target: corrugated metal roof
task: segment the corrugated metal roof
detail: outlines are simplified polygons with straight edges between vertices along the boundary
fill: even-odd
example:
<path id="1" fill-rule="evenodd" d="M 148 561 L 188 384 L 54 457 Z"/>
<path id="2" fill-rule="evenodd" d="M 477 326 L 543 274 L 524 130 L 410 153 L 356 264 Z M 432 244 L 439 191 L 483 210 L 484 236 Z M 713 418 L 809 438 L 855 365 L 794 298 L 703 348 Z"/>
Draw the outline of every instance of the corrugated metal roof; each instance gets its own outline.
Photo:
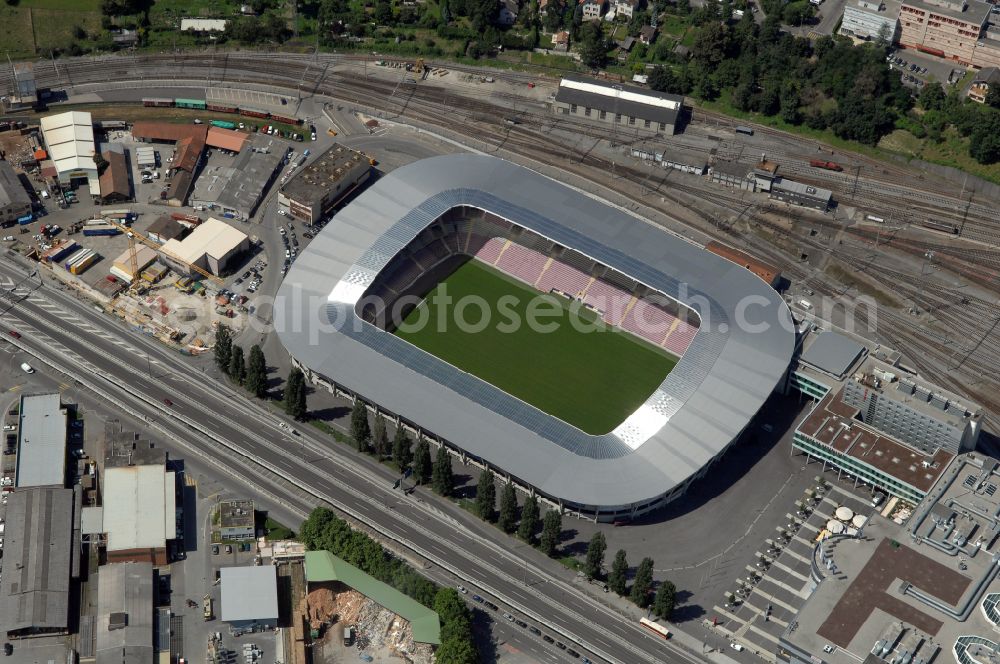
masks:
<path id="1" fill-rule="evenodd" d="M 165 547 L 167 539 L 172 539 L 176 536 L 175 513 L 175 487 L 174 472 L 166 472 L 164 465 L 143 465 L 107 468 L 104 474 L 104 530 L 108 537 L 107 551 L 111 552 L 138 549 L 155 549 Z"/>
<path id="2" fill-rule="evenodd" d="M 198 263 L 206 254 L 220 260 L 249 239 L 245 233 L 211 216 L 203 223 L 197 226 L 192 233 L 183 240 L 171 239 L 163 245 L 163 251 L 170 256 L 191 263 Z"/>
<path id="3" fill-rule="evenodd" d="M 61 396 L 58 392 L 53 394 L 22 395 L 20 402 L 20 419 L 16 475 L 16 487 L 47 486 L 64 486 L 66 479 L 66 450 L 67 416 L 61 405 Z"/>
<path id="4" fill-rule="evenodd" d="M 276 620 L 278 616 L 277 581 L 276 568 L 270 564 L 261 566 L 227 567 L 221 568 L 221 609 L 220 616 L 223 621 L 230 622 L 261 620 Z"/>
<path id="5" fill-rule="evenodd" d="M 95 627 L 97 664 L 153 664 L 153 568 L 150 562 L 123 562 L 101 566 L 98 573 L 98 613 Z M 110 628 L 113 622 L 117 625 L 115 629 Z"/>
<path id="6" fill-rule="evenodd" d="M 440 619 L 436 612 L 390 586 L 367 574 L 358 568 L 326 551 L 310 551 L 305 553 L 305 572 L 307 583 L 338 581 L 356 590 L 380 605 L 410 622 L 413 632 L 414 641 L 435 644 L 440 644 Z"/>
<path id="7" fill-rule="evenodd" d="M 451 155 L 422 160 L 391 172 L 339 213 L 296 260 L 279 290 L 276 325 L 282 342 L 297 359 L 322 375 L 327 376 L 547 494 L 576 505 L 607 509 L 636 505 L 659 497 L 701 470 L 743 430 L 785 374 L 796 340 L 787 307 L 775 291 L 742 268 L 592 197 L 504 160 L 478 155 Z M 642 440 L 626 440 L 616 434 L 591 436 L 357 318 L 353 300 L 339 293 L 363 292 L 386 264 L 420 232 L 449 209 L 462 205 L 485 209 L 585 255 L 697 310 L 703 323 L 685 355 L 640 411 L 660 414 L 667 424 Z"/>
<path id="8" fill-rule="evenodd" d="M 208 130 L 206 141 L 207 146 L 228 150 L 234 152 L 240 152 L 243 148 L 249 136 L 246 132 L 238 131 L 219 127 L 211 126 Z"/>

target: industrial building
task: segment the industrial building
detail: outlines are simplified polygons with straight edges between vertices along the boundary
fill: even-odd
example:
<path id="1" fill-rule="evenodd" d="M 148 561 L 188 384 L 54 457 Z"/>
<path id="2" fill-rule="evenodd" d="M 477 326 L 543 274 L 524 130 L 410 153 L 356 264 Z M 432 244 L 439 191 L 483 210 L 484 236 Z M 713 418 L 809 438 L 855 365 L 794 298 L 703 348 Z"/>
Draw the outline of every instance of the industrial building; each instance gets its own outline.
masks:
<path id="1" fill-rule="evenodd" d="M 60 393 L 21 395 L 20 402 L 18 436 L 18 450 L 16 458 L 15 487 L 64 487 L 66 482 L 67 460 L 67 410 L 62 406 Z"/>
<path id="2" fill-rule="evenodd" d="M 73 491 L 65 488 L 27 488 L 8 493 L 2 580 L 0 584 L 0 623 L 8 639 L 68 633 L 71 623 L 69 613 L 71 581 L 79 576 L 79 539 L 74 537 L 79 518 Z"/>
<path id="3" fill-rule="evenodd" d="M 305 555 L 305 575 L 308 592 L 318 587 L 329 587 L 336 593 L 348 588 L 357 591 L 410 623 L 415 642 L 440 645 L 440 618 L 436 612 L 388 585 L 372 577 L 356 567 L 327 551 L 307 551 Z"/>
<path id="4" fill-rule="evenodd" d="M 900 28 L 899 45 L 905 48 L 913 48 L 919 51 L 957 62 L 964 66 L 972 66 L 974 59 L 973 54 L 991 11 L 991 4 L 982 0 L 902 0 L 899 14 Z"/>
<path id="5" fill-rule="evenodd" d="M 233 630 L 248 631 L 257 631 L 276 628 L 279 615 L 277 583 L 277 568 L 271 564 L 264 566 L 226 567 L 220 569 L 221 581 L 221 620 L 228 623 Z"/>
<path id="6" fill-rule="evenodd" d="M 619 127 L 630 132 L 651 132 L 672 135 L 676 132 L 677 123 L 683 108 L 683 97 L 623 84 L 612 84 L 586 78 L 573 76 L 562 79 L 552 106 L 554 113 L 592 120 Z"/>
<path id="7" fill-rule="evenodd" d="M 196 207 L 200 206 L 218 212 L 222 217 L 246 221 L 253 215 L 280 171 L 286 148 L 271 137 L 255 136 L 250 149 L 243 149 L 230 167 L 206 167 L 199 176 L 190 197 L 190 204 Z"/>
<path id="8" fill-rule="evenodd" d="M 163 244 L 170 240 L 181 239 L 187 233 L 188 229 L 178 221 L 168 216 L 164 215 L 157 218 L 149 227 L 146 232 L 147 237 L 156 242 Z"/>
<path id="9" fill-rule="evenodd" d="M 208 132 L 208 127 L 204 125 L 141 121 L 133 123 L 132 132 L 133 138 L 138 141 L 145 142 L 174 144 L 174 153 L 166 169 L 174 175 L 178 170 L 194 175 L 207 142 Z"/>
<path id="10" fill-rule="evenodd" d="M 920 379 L 899 365 L 899 354 L 880 347 L 874 351 L 859 341 L 835 331 L 819 331 L 805 326 L 805 337 L 797 366 L 789 377 L 791 387 L 817 401 L 812 411 L 798 426 L 793 436 L 793 449 L 823 463 L 824 467 L 914 503 L 923 498 L 954 455 L 974 449 L 978 441 L 982 416 L 981 407 Z"/>
<path id="11" fill-rule="evenodd" d="M 901 4 L 901 0 L 848 0 L 845 4 L 840 30 L 841 34 L 864 40 L 877 40 L 883 38 L 887 44 L 894 44 L 898 38 L 900 29 L 899 16 Z"/>
<path id="12" fill-rule="evenodd" d="M 219 532 L 222 540 L 236 540 L 241 541 L 254 539 L 256 533 L 255 528 L 255 519 L 254 504 L 252 500 L 234 500 L 221 502 L 217 505 Z"/>
<path id="13" fill-rule="evenodd" d="M 431 158 L 409 164 L 385 176 L 337 214 L 293 264 L 278 293 L 278 299 L 295 297 L 305 308 L 286 308 L 275 322 L 281 341 L 314 385 L 360 397 L 472 459 L 488 465 L 568 509 L 605 521 L 652 511 L 679 496 L 737 440 L 775 389 L 783 389 L 797 334 L 780 321 L 789 311 L 775 290 L 741 266 L 635 220 L 627 214 L 510 162 L 482 155 L 461 154 Z M 590 271 L 623 288 L 627 300 L 639 288 L 669 294 L 678 310 L 693 304 L 682 284 L 689 284 L 701 308 L 709 307 L 715 320 L 736 320 L 738 304 L 750 296 L 768 304 L 757 309 L 767 319 L 766 331 L 735 325 L 698 327 L 677 364 L 645 402 L 606 435 L 592 436 L 419 349 L 376 325 L 362 324 L 357 305 L 370 293 L 385 293 L 403 260 L 433 237 L 440 254 L 463 251 L 460 239 L 476 231 L 479 237 L 525 238 L 560 255 L 571 255 Z M 311 320 L 329 325 L 317 344 Z M 407 266 L 415 280 L 423 273 Z"/>
<path id="14" fill-rule="evenodd" d="M 3 109 L 8 113 L 33 109 L 38 102 L 36 81 L 32 62 L 17 62 L 12 65 L 14 88 L 4 100 Z"/>
<path id="15" fill-rule="evenodd" d="M 122 145 L 111 143 L 102 152 L 102 157 L 108 163 L 99 177 L 101 192 L 100 198 L 102 203 L 106 204 L 122 202 L 133 200 L 127 160 Z"/>
<path id="16" fill-rule="evenodd" d="M 300 169 L 279 191 L 279 204 L 287 207 L 290 215 L 308 223 L 317 222 L 334 207 L 337 203 L 358 186 L 367 180 L 370 174 L 370 160 L 364 155 L 343 145 L 335 143 L 312 162 Z"/>
<path id="17" fill-rule="evenodd" d="M 770 198 L 794 205 L 811 208 L 825 212 L 829 209 L 832 203 L 832 191 L 794 181 L 782 177 L 778 177 L 773 180 L 770 190 Z"/>
<path id="18" fill-rule="evenodd" d="M 663 167 L 701 176 L 705 174 L 708 169 L 706 156 L 696 152 L 677 148 L 673 146 L 667 151 L 644 146 L 640 147 L 633 146 L 628 149 L 631 156 L 640 159 L 657 163 Z"/>
<path id="19" fill-rule="evenodd" d="M 907 516 L 891 519 L 874 512 L 856 535 L 827 536 L 813 549 L 810 579 L 803 590 L 807 598 L 780 636 L 774 651 L 778 661 L 793 664 L 891 664 L 955 661 L 964 664 L 991 661 L 1000 646 L 996 633 L 1000 623 L 1000 586 L 997 566 L 1000 501 L 997 460 L 972 454 L 957 457 L 926 498 Z"/>
<path id="20" fill-rule="evenodd" d="M 97 613 L 94 627 L 96 664 L 154 664 L 154 573 L 152 564 L 148 562 L 120 562 L 100 566 L 97 577 Z"/>
<path id="21" fill-rule="evenodd" d="M 206 137 L 206 146 L 216 148 L 234 153 L 238 153 L 242 151 L 246 143 L 250 137 L 248 133 L 220 127 L 209 126 Z"/>
<path id="22" fill-rule="evenodd" d="M 249 239 L 246 234 L 220 220 L 211 217 L 199 225 L 183 240 L 172 239 L 163 244 L 161 252 L 164 259 L 176 272 L 187 275 L 190 271 L 189 265 L 196 265 L 217 275 L 221 275 L 231 263 L 232 259 L 249 249 Z"/>
<path id="23" fill-rule="evenodd" d="M 32 202 L 24 185 L 10 163 L 4 160 L 0 160 L 0 225 L 4 226 L 12 224 L 24 219 L 32 218 Z"/>
<path id="24" fill-rule="evenodd" d="M 94 198 L 100 195 L 99 175 L 94 161 L 95 149 L 94 135 L 91 114 L 87 112 L 71 111 L 43 117 L 40 122 L 41 131 L 48 154 L 53 163 L 59 183 L 64 186 L 74 187 L 85 182 Z"/>

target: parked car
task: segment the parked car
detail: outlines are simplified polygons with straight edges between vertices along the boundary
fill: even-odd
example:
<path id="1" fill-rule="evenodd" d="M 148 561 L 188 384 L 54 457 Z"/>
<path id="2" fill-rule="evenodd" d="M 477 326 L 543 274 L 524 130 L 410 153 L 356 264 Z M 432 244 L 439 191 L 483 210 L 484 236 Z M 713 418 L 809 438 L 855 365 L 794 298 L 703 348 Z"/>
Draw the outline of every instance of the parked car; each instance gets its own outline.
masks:
<path id="1" fill-rule="evenodd" d="M 218 555 L 220 551 L 219 546 L 217 545 L 213 545 L 212 548 L 212 554 L 214 555 Z"/>
<path id="2" fill-rule="evenodd" d="M 31 374 L 32 374 L 36 371 L 27 363 L 21 363 L 20 367 L 24 373 Z"/>
<path id="3" fill-rule="evenodd" d="M 10 336 L 16 339 L 20 339 L 21 338 L 21 334 L 15 330 L 10 330 L 9 332 Z"/>
<path id="4" fill-rule="evenodd" d="M 230 545 L 226 545 L 225 547 L 225 551 L 227 554 L 231 554 L 232 552 L 232 546 Z"/>

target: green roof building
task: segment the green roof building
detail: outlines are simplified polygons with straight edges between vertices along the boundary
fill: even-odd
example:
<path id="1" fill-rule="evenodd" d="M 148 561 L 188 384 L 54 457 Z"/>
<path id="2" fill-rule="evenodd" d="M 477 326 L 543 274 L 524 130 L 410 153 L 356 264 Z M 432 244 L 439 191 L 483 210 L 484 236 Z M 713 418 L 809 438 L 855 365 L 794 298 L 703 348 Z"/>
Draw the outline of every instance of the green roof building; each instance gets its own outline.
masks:
<path id="1" fill-rule="evenodd" d="M 330 582 L 339 582 L 361 593 L 381 606 L 407 620 L 412 627 L 414 641 L 436 645 L 440 645 L 440 620 L 437 613 L 397 590 L 367 574 L 358 568 L 326 551 L 310 551 L 305 553 L 305 573 L 307 584 Z"/>

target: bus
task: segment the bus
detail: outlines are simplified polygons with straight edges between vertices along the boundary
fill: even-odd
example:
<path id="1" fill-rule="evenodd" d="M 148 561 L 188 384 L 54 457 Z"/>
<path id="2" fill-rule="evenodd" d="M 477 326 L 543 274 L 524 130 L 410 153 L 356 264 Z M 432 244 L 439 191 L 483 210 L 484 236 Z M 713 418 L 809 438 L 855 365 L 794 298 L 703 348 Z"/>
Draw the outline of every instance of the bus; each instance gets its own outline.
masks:
<path id="1" fill-rule="evenodd" d="M 655 622 L 651 621 L 646 618 L 641 618 L 639 622 L 642 627 L 648 630 L 657 636 L 665 640 L 670 638 L 671 632 L 665 627 Z"/>

